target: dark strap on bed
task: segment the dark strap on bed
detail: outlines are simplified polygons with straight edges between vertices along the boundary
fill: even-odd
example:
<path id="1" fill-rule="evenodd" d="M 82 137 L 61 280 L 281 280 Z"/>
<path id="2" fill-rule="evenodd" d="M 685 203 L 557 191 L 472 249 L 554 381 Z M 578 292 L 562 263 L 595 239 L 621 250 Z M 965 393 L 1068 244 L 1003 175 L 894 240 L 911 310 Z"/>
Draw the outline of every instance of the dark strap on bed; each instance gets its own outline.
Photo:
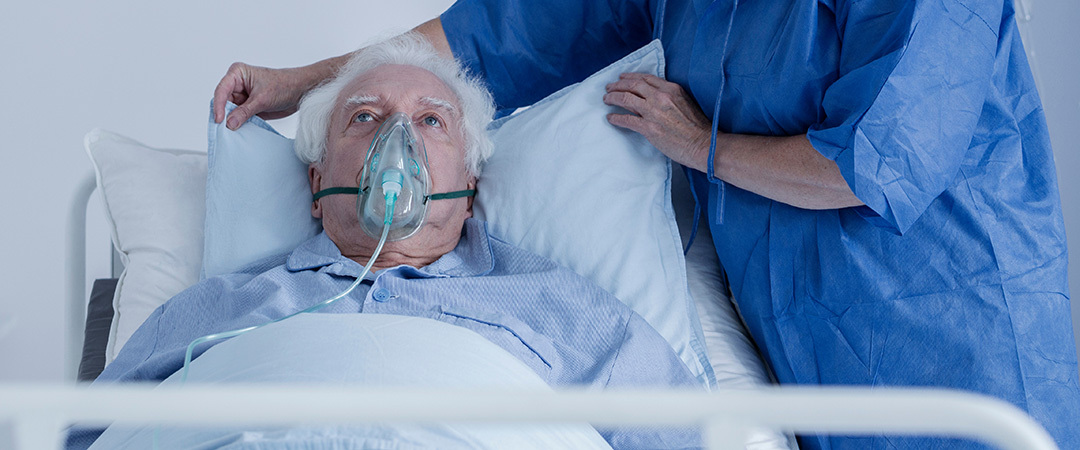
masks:
<path id="1" fill-rule="evenodd" d="M 77 380 L 89 382 L 95 380 L 105 367 L 105 355 L 114 313 L 113 308 L 113 299 L 118 280 L 114 279 L 96 279 L 93 285 L 88 305 L 84 333 L 84 340 Z"/>

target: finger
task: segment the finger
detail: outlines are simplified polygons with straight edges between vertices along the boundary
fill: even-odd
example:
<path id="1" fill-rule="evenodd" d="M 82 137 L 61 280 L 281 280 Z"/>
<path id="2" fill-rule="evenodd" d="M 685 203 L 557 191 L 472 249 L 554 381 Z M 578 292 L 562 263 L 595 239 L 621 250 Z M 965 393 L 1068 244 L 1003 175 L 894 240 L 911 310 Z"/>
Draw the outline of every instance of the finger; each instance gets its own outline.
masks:
<path id="1" fill-rule="evenodd" d="M 256 114 L 259 117 L 265 120 L 274 120 L 279 119 L 290 116 L 296 112 L 296 108 L 291 108 L 291 109 L 279 111 L 266 111 Z"/>
<path id="2" fill-rule="evenodd" d="M 604 103 L 609 105 L 621 107 L 635 114 L 641 114 L 646 107 L 646 100 L 643 98 L 627 92 L 609 92 L 603 96 Z"/>
<path id="3" fill-rule="evenodd" d="M 244 89 L 242 79 L 237 73 L 235 62 L 226 74 L 219 82 L 215 89 L 213 98 L 215 122 L 220 123 L 225 117 L 226 102 L 231 98 L 235 98 L 236 94 L 243 94 Z"/>
<path id="4" fill-rule="evenodd" d="M 259 107 L 253 102 L 248 102 L 238 106 L 229 114 L 226 126 L 231 130 L 236 130 L 253 116 L 253 110 L 259 110 Z"/>
<path id="5" fill-rule="evenodd" d="M 237 105 L 241 105 L 247 101 L 248 97 L 247 93 L 243 92 L 236 93 L 232 93 L 230 101 Z"/>
<path id="6" fill-rule="evenodd" d="M 610 124 L 618 127 L 631 130 L 644 135 L 649 123 L 639 116 L 633 115 L 609 113 L 606 117 Z"/>
<path id="7" fill-rule="evenodd" d="M 666 80 L 660 77 L 654 75 L 641 73 L 628 72 L 620 75 L 620 79 L 624 80 L 641 82 L 651 87 L 661 91 L 671 93 L 682 88 L 681 86 L 675 83 Z"/>
<path id="8" fill-rule="evenodd" d="M 219 123 L 225 118 L 225 103 L 227 98 L 231 96 L 231 92 L 232 88 L 231 84 L 228 80 L 232 78 L 227 76 L 221 80 L 215 89 L 213 97 L 213 101 L 214 119 L 215 123 Z"/>
<path id="9" fill-rule="evenodd" d="M 656 81 L 657 80 L 662 81 L 666 81 L 652 74 L 633 72 L 626 72 L 621 74 L 620 75 L 620 79 L 635 80 L 649 81 L 650 80 Z"/>
<path id="10" fill-rule="evenodd" d="M 620 79 L 637 79 L 641 80 L 648 76 L 648 74 L 635 72 L 625 72 L 620 74 Z"/>
<path id="11" fill-rule="evenodd" d="M 626 79 L 621 79 L 605 86 L 608 92 L 617 91 L 625 91 L 632 92 L 641 97 L 648 98 L 656 89 L 641 79 L 637 78 L 630 78 Z"/>

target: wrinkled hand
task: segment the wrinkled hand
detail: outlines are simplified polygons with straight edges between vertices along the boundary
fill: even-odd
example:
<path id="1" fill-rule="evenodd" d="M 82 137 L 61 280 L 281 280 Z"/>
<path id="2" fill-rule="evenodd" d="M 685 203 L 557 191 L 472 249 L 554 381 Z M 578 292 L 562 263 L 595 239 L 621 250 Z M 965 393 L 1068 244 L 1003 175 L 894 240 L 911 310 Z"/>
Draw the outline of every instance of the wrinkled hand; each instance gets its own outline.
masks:
<path id="1" fill-rule="evenodd" d="M 659 150 L 676 162 L 704 172 L 707 163 L 711 124 L 693 98 L 679 85 L 652 75 L 636 73 L 622 73 L 618 81 L 607 85 L 603 101 L 607 104 L 624 108 L 633 114 L 608 114 L 607 119 L 613 125 L 635 131 L 643 135 Z"/>
<path id="2" fill-rule="evenodd" d="M 281 69 L 273 69 L 236 62 L 232 64 L 217 86 L 214 93 L 214 121 L 220 123 L 225 117 L 225 102 L 231 101 L 239 106 L 229 114 L 226 126 L 230 129 L 235 130 L 255 114 L 267 120 L 283 118 L 296 112 L 300 100 L 303 94 L 322 80 L 317 72 L 308 67 Z"/>

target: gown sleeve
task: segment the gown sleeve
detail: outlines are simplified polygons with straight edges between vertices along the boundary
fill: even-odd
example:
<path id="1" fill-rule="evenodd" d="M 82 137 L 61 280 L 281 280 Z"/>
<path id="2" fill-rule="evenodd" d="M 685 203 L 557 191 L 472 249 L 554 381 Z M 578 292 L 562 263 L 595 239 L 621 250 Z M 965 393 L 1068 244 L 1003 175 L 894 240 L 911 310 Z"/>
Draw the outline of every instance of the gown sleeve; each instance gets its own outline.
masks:
<path id="1" fill-rule="evenodd" d="M 440 17 L 453 54 L 473 73 L 485 78 L 500 111 L 527 106 L 564 87 L 582 80 L 589 75 L 648 43 L 652 39 L 654 2 L 650 0 L 459 0 Z"/>
<path id="2" fill-rule="evenodd" d="M 857 209 L 870 223 L 902 235 L 943 191 L 956 183 L 991 83 L 1001 18 L 1001 0 L 942 0 L 938 1 L 892 0 L 838 1 L 834 10 L 841 43 L 838 79 L 826 89 L 822 105 L 825 121 L 811 127 L 806 136 L 822 155 L 834 160 L 854 194 L 866 205 Z"/>

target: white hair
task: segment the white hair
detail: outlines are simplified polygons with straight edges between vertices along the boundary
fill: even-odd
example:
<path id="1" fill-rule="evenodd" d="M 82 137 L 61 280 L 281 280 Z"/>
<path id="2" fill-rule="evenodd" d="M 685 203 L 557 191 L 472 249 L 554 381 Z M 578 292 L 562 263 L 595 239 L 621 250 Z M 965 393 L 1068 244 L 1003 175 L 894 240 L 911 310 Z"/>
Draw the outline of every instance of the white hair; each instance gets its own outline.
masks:
<path id="1" fill-rule="evenodd" d="M 465 165 L 471 176 L 479 176 L 482 164 L 493 153 L 493 144 L 485 131 L 495 112 L 492 96 L 479 79 L 470 75 L 457 61 L 441 57 L 427 40 L 419 34 L 410 32 L 366 47 L 354 53 L 347 63 L 340 68 L 335 77 L 307 93 L 302 100 L 298 109 L 299 119 L 295 147 L 296 155 L 306 163 L 321 163 L 325 156 L 331 115 L 340 94 L 351 81 L 371 70 L 386 64 L 415 66 L 433 73 L 456 95 L 461 104 L 461 132 L 465 141 Z"/>

